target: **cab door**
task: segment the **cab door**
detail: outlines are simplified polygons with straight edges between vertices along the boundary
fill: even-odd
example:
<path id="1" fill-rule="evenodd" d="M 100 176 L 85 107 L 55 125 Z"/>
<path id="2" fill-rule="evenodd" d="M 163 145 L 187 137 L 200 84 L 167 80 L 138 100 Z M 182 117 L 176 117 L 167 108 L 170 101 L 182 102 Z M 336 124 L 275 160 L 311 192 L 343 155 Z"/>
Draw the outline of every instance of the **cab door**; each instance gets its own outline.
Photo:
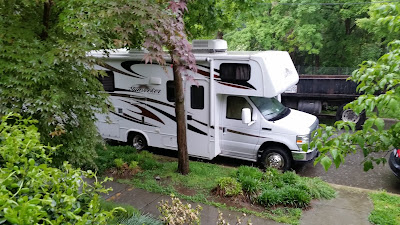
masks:
<path id="1" fill-rule="evenodd" d="M 221 142 L 222 154 L 227 156 L 252 160 L 256 160 L 256 148 L 259 140 L 260 128 L 260 118 L 257 119 L 258 115 L 255 107 L 251 101 L 245 96 L 225 96 L 224 102 L 225 108 L 222 112 L 220 120 L 222 129 Z M 252 121 L 256 121 L 249 126 L 249 125 L 242 122 L 241 118 L 242 108 L 250 108 L 252 115 Z"/>

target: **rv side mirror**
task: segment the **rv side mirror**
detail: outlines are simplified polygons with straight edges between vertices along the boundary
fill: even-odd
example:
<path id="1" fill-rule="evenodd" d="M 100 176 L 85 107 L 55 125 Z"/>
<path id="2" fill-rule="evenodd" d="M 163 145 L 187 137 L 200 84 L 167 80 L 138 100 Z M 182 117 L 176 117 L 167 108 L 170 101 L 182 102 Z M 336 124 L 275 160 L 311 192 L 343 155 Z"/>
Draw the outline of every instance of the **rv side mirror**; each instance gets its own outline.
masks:
<path id="1" fill-rule="evenodd" d="M 251 121 L 251 110 L 248 108 L 243 108 L 242 111 L 242 122 L 245 124 L 249 124 Z"/>

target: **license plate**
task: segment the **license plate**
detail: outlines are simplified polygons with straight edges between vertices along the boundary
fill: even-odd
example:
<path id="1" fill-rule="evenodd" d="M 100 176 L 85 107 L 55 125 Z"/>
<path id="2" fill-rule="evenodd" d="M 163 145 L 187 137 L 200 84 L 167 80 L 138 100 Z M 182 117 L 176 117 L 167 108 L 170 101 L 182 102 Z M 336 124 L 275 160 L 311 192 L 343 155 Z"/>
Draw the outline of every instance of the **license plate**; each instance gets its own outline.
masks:
<path id="1" fill-rule="evenodd" d="M 294 86 L 289 87 L 284 93 L 297 93 L 297 85 L 292 85 Z"/>

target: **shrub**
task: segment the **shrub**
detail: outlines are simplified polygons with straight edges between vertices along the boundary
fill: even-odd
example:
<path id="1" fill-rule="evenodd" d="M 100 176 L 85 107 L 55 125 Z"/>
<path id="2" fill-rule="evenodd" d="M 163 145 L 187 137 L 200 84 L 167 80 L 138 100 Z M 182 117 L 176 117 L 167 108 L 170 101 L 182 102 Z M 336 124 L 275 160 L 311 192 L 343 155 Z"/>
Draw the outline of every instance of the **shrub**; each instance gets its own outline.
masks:
<path id="1" fill-rule="evenodd" d="M 139 163 L 140 167 L 145 170 L 150 170 L 154 169 L 159 168 L 163 165 L 154 159 L 152 158 L 143 158 Z"/>
<path id="2" fill-rule="evenodd" d="M 280 180 L 281 179 L 283 183 L 291 185 L 297 184 L 295 183 L 299 182 L 300 178 L 295 172 L 292 172 L 288 171 L 284 173 L 280 176 Z"/>
<path id="3" fill-rule="evenodd" d="M 273 189 L 267 189 L 262 192 L 262 193 L 257 199 L 260 204 L 268 207 L 280 204 L 283 202 L 283 197 L 281 193 L 281 191 Z"/>
<path id="4" fill-rule="evenodd" d="M 124 159 L 125 162 L 137 161 L 137 154 L 138 156 L 136 149 L 130 146 L 118 146 L 102 145 L 98 144 L 96 148 L 96 153 L 97 151 L 98 156 L 95 160 L 95 164 L 97 165 L 98 171 L 99 174 L 103 174 L 105 170 L 109 169 L 110 168 L 115 167 L 115 162 L 114 160 L 118 158 Z"/>
<path id="5" fill-rule="evenodd" d="M 114 159 L 114 162 L 115 166 L 119 169 L 121 169 L 124 163 L 124 161 L 120 158 L 116 158 L 118 159 Z"/>
<path id="6" fill-rule="evenodd" d="M 237 177 L 244 190 L 249 194 L 250 201 L 251 200 L 268 207 L 276 205 L 281 205 L 295 207 L 307 207 L 310 203 L 311 199 L 318 199 L 322 198 L 329 199 L 335 197 L 335 191 L 329 185 L 317 178 L 307 178 L 298 176 L 295 172 L 288 172 L 282 173 L 274 168 L 268 168 L 263 174 L 256 168 L 243 167 L 238 168 Z"/>
<path id="7" fill-rule="evenodd" d="M 242 187 L 240 183 L 235 179 L 231 177 L 223 177 L 218 180 L 218 186 L 222 192 L 224 196 L 228 196 L 226 197 L 232 196 L 236 196 L 242 193 Z"/>
<path id="8" fill-rule="evenodd" d="M 239 180 L 240 181 L 242 177 L 250 177 L 254 179 L 259 180 L 262 178 L 263 174 L 263 172 L 259 170 L 259 169 L 255 167 L 245 166 L 240 166 L 237 171 L 237 176 Z"/>
<path id="9" fill-rule="evenodd" d="M 74 168 L 65 161 L 59 170 L 50 166 L 51 160 L 50 156 L 56 151 L 56 147 L 45 146 L 40 143 L 40 136 L 36 128 L 33 124 L 35 121 L 23 119 L 18 115 L 10 114 L 1 118 L 0 130 L 0 222 L 7 224 L 59 224 L 63 223 L 76 224 L 83 224 L 87 223 L 98 224 L 105 224 L 112 216 L 114 212 L 121 208 L 112 209 L 111 211 L 103 210 L 100 206 L 99 193 L 105 193 L 108 191 L 102 187 L 102 182 L 94 182 L 91 186 L 82 180 L 82 176 L 90 178 L 96 177 L 94 173 L 90 171 L 85 172 Z"/>
<path id="10" fill-rule="evenodd" d="M 136 169 L 138 166 L 138 162 L 136 161 L 131 161 L 129 165 L 129 168 L 132 169 Z"/>
<path id="11" fill-rule="evenodd" d="M 202 209 L 202 207 L 198 205 L 195 209 L 192 209 L 190 204 L 184 204 L 177 198 L 173 195 L 171 195 L 171 200 L 172 198 L 171 204 L 167 201 L 162 200 L 159 204 L 158 208 L 160 212 L 162 215 L 162 220 L 167 224 L 183 225 L 184 224 L 200 224 L 200 212 Z"/>
<path id="12" fill-rule="evenodd" d="M 260 188 L 260 181 L 251 177 L 241 177 L 240 182 L 242 186 L 242 189 L 247 192 L 251 194 L 256 193 Z"/>
<path id="13" fill-rule="evenodd" d="M 305 186 L 308 188 L 302 188 L 307 191 L 313 199 L 330 199 L 335 197 L 336 193 L 334 189 L 328 184 L 317 177 L 315 178 L 309 178 L 305 177 L 296 185 L 301 186 Z"/>
<path id="14" fill-rule="evenodd" d="M 280 189 L 282 200 L 281 204 L 297 207 L 303 208 L 308 206 L 311 200 L 311 198 L 310 194 L 303 190 L 290 186 L 286 186 Z"/>

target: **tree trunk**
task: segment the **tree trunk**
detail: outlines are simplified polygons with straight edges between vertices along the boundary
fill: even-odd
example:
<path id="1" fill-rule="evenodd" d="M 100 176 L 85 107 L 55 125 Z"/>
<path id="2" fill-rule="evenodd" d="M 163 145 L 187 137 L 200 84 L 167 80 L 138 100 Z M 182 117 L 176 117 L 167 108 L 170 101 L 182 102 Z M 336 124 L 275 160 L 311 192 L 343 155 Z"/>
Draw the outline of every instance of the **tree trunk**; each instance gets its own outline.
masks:
<path id="1" fill-rule="evenodd" d="M 319 55 L 315 55 L 315 67 L 318 69 L 320 66 L 320 59 Z"/>
<path id="2" fill-rule="evenodd" d="M 346 18 L 348 19 L 345 19 L 345 33 L 346 35 L 350 35 L 351 33 L 351 22 L 350 18 Z"/>
<path id="3" fill-rule="evenodd" d="M 46 40 L 48 36 L 48 32 L 49 26 L 50 15 L 51 7 L 53 3 L 53 0 L 49 0 L 45 2 L 44 1 L 43 14 L 43 24 L 44 28 L 40 36 L 42 40 Z"/>
<path id="4" fill-rule="evenodd" d="M 216 39 L 223 39 L 224 33 L 222 31 L 218 31 L 216 37 Z"/>
<path id="5" fill-rule="evenodd" d="M 182 77 L 179 69 L 180 65 L 179 59 L 175 59 L 173 53 L 171 53 L 171 57 L 173 64 L 173 70 L 175 90 L 175 109 L 177 128 L 177 134 L 178 156 L 178 172 L 184 175 L 189 174 L 189 159 L 187 147 L 186 130 L 186 121 L 184 103 L 184 97 Z"/>

